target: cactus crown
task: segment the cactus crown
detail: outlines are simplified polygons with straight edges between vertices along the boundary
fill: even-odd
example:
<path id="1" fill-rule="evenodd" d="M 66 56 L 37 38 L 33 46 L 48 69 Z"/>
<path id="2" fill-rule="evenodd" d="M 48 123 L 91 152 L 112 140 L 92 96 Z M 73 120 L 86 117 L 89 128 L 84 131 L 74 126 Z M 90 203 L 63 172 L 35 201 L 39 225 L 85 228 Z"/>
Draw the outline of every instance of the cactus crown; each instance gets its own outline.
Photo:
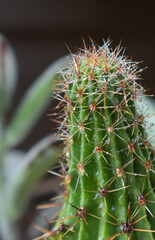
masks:
<path id="1" fill-rule="evenodd" d="M 118 46 L 114 51 L 110 47 L 110 42 L 106 41 L 102 47 L 97 47 L 92 41 L 92 47 L 89 49 L 79 50 L 78 55 L 71 55 L 69 59 L 69 67 L 64 68 L 61 73 L 64 79 L 57 84 L 57 88 L 55 96 L 60 101 L 57 107 L 60 111 L 57 117 L 57 122 L 59 123 L 60 139 L 64 141 L 66 146 L 62 158 L 62 174 L 51 172 L 63 177 L 65 192 L 63 195 L 64 201 L 61 213 L 58 220 L 52 222 L 57 222 L 54 229 L 59 229 L 62 222 L 64 227 L 62 231 L 57 231 L 52 235 L 51 233 L 51 239 L 63 239 L 88 240 L 131 239 L 146 239 L 153 240 L 155 223 L 153 218 L 155 214 L 154 205 L 155 197 L 151 183 L 154 177 L 153 157 L 154 153 L 151 145 L 148 141 L 145 129 L 148 127 L 145 120 L 145 116 L 137 105 L 137 101 L 141 99 L 144 91 L 142 86 L 137 81 L 142 70 L 138 70 L 138 64 L 127 59 L 121 53 L 122 49 Z"/>

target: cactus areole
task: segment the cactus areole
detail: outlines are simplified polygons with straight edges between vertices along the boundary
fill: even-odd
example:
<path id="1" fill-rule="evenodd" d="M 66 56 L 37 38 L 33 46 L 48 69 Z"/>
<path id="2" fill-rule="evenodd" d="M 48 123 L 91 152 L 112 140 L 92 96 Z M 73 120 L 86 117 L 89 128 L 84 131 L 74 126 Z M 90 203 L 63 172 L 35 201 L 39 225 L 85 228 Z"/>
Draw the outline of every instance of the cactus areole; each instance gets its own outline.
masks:
<path id="1" fill-rule="evenodd" d="M 61 70 L 63 81 L 58 80 L 55 95 L 60 101 L 57 107 L 59 111 L 57 118 L 60 139 L 64 141 L 65 145 L 64 153 L 62 156 L 62 173 L 65 192 L 63 195 L 63 205 L 58 219 L 51 222 L 56 222 L 54 228 L 59 230 L 62 223 L 66 226 L 62 231 L 56 232 L 54 236 L 48 237 L 48 239 L 94 240 L 126 239 L 141 240 L 153 240 L 155 231 L 155 195 L 152 186 L 155 172 L 154 169 L 154 153 L 153 148 L 147 139 L 146 128 L 149 128 L 146 122 L 147 113 L 143 114 L 137 102 L 143 99 L 144 95 L 144 89 L 139 83 L 139 75 L 141 71 L 138 68 L 138 64 L 124 57 L 119 46 L 114 50 L 111 49 L 109 41 L 106 41 L 102 47 L 97 47 L 93 42 L 91 48 L 78 51 L 78 55 L 71 55 L 69 58 L 69 66 Z"/>

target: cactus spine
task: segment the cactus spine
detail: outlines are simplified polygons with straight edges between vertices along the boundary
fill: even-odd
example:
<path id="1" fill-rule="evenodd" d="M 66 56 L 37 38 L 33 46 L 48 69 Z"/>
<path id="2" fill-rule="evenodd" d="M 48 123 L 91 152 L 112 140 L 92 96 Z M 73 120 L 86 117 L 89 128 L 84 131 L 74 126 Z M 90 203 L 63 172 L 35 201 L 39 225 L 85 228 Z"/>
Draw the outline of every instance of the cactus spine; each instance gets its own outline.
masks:
<path id="1" fill-rule="evenodd" d="M 66 147 L 63 157 L 64 187 L 65 185 L 64 203 L 58 220 L 54 228 L 59 230 L 51 235 L 51 239 L 94 240 L 104 240 L 113 239 L 154 240 L 153 235 L 155 231 L 155 222 L 154 218 L 155 214 L 155 195 L 152 188 L 150 179 L 154 180 L 153 150 L 147 139 L 145 117 L 137 106 L 137 100 L 141 99 L 143 89 L 136 80 L 138 80 L 140 71 L 137 67 L 137 63 L 130 61 L 120 54 L 121 50 L 118 46 L 114 51 L 110 47 L 110 43 L 106 41 L 102 47 L 96 47 L 93 43 L 91 48 L 82 50 L 76 55 L 70 57 L 70 66 L 61 71 L 65 81 L 61 82 L 55 97 L 62 101 L 57 107 L 61 109 L 62 114 L 58 116 L 58 123 L 62 119 L 59 129 L 61 131 L 60 138 L 64 140 Z M 60 224 L 64 227 L 60 232 Z"/>

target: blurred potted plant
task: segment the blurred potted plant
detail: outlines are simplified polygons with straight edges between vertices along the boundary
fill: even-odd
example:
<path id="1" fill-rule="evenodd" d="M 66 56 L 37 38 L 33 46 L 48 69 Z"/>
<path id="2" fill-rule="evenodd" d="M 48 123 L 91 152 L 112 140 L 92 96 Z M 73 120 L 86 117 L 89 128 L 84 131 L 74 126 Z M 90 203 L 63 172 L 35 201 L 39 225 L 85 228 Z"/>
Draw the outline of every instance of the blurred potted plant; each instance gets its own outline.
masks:
<path id="1" fill-rule="evenodd" d="M 50 65 L 32 84 L 26 92 L 18 107 L 14 113 L 13 117 L 10 122 L 6 126 L 6 114 L 11 105 L 16 88 L 18 73 L 18 66 L 15 54 L 10 44 L 2 34 L 0 36 L 0 236 L 4 240 L 18 240 L 18 231 L 17 227 L 14 223 L 19 218 L 22 213 L 26 203 L 34 186 L 46 172 L 48 168 L 52 167 L 56 160 L 56 151 L 51 145 L 56 141 L 56 137 L 52 134 L 46 136 L 38 142 L 26 153 L 15 149 L 27 136 L 43 113 L 51 101 L 51 94 L 54 82 L 57 75 L 58 67 L 64 65 L 65 58 L 61 58 L 55 63 Z"/>

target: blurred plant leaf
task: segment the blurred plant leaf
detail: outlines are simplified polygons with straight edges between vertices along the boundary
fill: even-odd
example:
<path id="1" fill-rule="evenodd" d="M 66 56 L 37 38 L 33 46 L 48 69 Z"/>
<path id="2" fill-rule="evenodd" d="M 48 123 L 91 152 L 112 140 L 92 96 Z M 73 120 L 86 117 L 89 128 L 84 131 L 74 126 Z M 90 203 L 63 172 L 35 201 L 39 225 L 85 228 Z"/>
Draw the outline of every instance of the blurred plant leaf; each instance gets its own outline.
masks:
<path id="1" fill-rule="evenodd" d="M 7 193 L 6 191 L 7 201 L 6 201 L 9 218 L 13 219 L 17 219 L 20 215 L 23 209 L 26 205 L 28 199 L 36 183 L 46 174 L 46 170 L 52 167 L 56 161 L 58 154 L 58 149 L 55 147 L 49 147 L 52 142 L 56 141 L 56 137 L 52 135 L 46 137 L 38 143 L 21 159 L 17 165 L 17 158 L 16 161 L 15 169 L 12 168 L 13 162 L 12 163 L 10 169 L 14 173 L 6 178 L 6 184 Z M 9 174 L 9 170 L 7 166 L 12 160 L 8 160 L 5 168 L 7 172 L 6 175 Z M 19 153 L 19 158 L 21 155 Z M 60 148 L 59 151 L 60 153 Z"/>
<path id="2" fill-rule="evenodd" d="M 12 120 L 5 134 L 4 144 L 8 147 L 13 147 L 20 143 L 26 137 L 33 127 L 38 119 L 45 110 L 47 106 L 50 102 L 50 97 L 52 89 L 54 85 L 54 81 L 58 76 L 59 66 L 60 68 L 63 66 L 67 63 L 66 57 L 63 57 L 48 67 L 35 81 L 30 87 L 26 93 Z"/>
<path id="3" fill-rule="evenodd" d="M 9 106 L 10 108 L 12 98 L 14 93 L 17 81 L 18 75 L 18 71 L 17 60 L 14 52 L 10 44 L 2 34 L 0 34 L 0 116 L 5 113 Z"/>
<path id="4" fill-rule="evenodd" d="M 145 116 L 145 120 L 147 124 L 148 127 L 146 129 L 147 134 L 150 142 L 153 147 L 155 147 L 155 100 L 153 98 L 149 97 L 142 96 L 142 99 L 137 102 L 140 113 L 141 115 L 141 113 Z"/>
<path id="5" fill-rule="evenodd" d="M 147 116 L 145 120 L 149 128 L 146 128 L 147 133 L 148 137 L 148 139 L 153 148 L 155 149 L 155 100 L 152 98 L 145 97 L 141 104 L 141 108 L 144 115 L 145 116 Z M 150 173 L 150 178 L 151 184 L 154 189 L 155 186 L 155 175 L 151 170 Z M 154 165 L 151 167 L 155 167 Z M 155 171 L 155 168 L 154 169 Z"/>
<path id="6" fill-rule="evenodd" d="M 56 157 L 55 150 L 48 148 L 46 151 L 36 158 L 36 159 L 31 165 L 28 169 L 26 169 L 24 173 L 19 176 L 17 180 L 12 187 L 13 190 L 11 198 L 9 200 L 8 213 L 9 215 L 13 220 L 18 218 L 21 214 L 22 211 L 26 205 L 26 204 L 35 185 L 45 174 L 47 169 L 52 167 L 56 160 Z"/>

